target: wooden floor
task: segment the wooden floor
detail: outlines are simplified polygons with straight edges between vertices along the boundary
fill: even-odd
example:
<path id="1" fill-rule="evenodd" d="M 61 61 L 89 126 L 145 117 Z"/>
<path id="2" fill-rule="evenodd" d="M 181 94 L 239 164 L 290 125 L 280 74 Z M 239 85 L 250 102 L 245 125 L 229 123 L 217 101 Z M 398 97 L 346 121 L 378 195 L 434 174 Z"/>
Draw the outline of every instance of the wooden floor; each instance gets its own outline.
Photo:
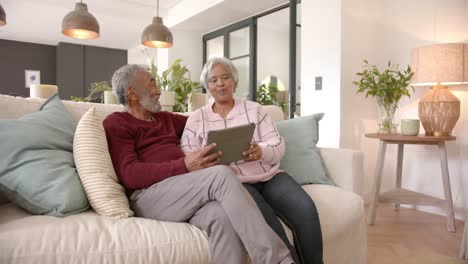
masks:
<path id="1" fill-rule="evenodd" d="M 368 264 L 386 264 L 403 263 L 408 259 L 422 252 L 431 252 L 437 254 L 453 257 L 458 257 L 463 230 L 463 221 L 456 220 L 456 233 L 451 233 L 446 230 L 446 217 L 436 215 L 405 208 L 401 208 L 399 212 L 393 210 L 392 204 L 379 204 L 375 225 L 373 226 L 367 226 L 368 252 Z"/>

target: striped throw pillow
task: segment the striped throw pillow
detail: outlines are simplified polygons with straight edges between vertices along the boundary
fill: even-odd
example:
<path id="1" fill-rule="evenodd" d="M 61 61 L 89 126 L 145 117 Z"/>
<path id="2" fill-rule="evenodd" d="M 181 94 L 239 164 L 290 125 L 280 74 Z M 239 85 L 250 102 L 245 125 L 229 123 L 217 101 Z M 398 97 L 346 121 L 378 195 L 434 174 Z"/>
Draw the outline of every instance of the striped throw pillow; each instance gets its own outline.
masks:
<path id="1" fill-rule="evenodd" d="M 74 158 L 78 172 L 80 178 L 89 201 L 94 210 L 100 215 L 108 216 L 116 218 L 124 218 L 134 216 L 131 210 L 123 187 L 119 182 L 113 167 L 109 152 L 105 133 L 102 124 L 96 115 L 95 107 L 91 107 L 83 116 L 80 120 L 76 129 L 74 137 L 73 148 Z"/>

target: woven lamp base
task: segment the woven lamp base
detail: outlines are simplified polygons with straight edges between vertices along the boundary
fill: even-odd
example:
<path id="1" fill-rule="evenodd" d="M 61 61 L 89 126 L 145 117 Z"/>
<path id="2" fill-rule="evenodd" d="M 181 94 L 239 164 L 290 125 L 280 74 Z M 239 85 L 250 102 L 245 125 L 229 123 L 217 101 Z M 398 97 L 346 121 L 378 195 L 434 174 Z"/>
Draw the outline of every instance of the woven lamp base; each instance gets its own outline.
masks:
<path id="1" fill-rule="evenodd" d="M 419 117 L 426 132 L 426 136 L 449 136 L 460 116 L 460 100 L 454 95 L 450 91 L 447 86 L 436 85 L 432 89 L 421 98 L 419 104 Z"/>

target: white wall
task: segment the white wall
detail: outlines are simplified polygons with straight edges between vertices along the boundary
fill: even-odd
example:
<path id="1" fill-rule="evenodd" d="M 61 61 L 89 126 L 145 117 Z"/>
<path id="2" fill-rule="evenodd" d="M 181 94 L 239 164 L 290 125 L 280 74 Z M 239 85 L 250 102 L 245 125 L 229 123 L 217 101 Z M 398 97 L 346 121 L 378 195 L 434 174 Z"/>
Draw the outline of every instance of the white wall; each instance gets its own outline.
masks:
<path id="1" fill-rule="evenodd" d="M 128 64 L 141 64 L 147 66 L 148 66 L 147 58 L 143 51 L 146 49 L 149 55 L 150 56 L 154 58 L 155 62 L 157 62 L 158 58 L 157 49 L 152 48 L 148 48 L 143 45 L 138 46 L 127 50 L 127 58 Z"/>
<path id="2" fill-rule="evenodd" d="M 354 74 L 360 70 L 363 59 L 368 59 L 370 63 L 383 67 L 388 60 L 406 67 L 410 62 L 410 50 L 415 47 L 433 43 L 468 42 L 468 0 L 437 0 L 427 1 L 423 0 L 403 1 L 384 0 L 380 1 L 361 0 L 343 1 L 342 20 L 341 115 L 341 128 L 340 145 L 344 147 L 360 149 L 364 152 L 367 189 L 369 193 L 372 184 L 377 150 L 377 140 L 364 138 L 366 132 L 376 132 L 377 112 L 375 100 L 371 98 L 366 99 L 360 94 L 355 94 L 356 88 L 351 82 L 356 79 Z M 403 187 L 437 197 L 443 198 L 443 190 L 438 152 L 436 146 L 406 146 L 405 151 L 403 173 Z M 468 119 L 468 87 L 451 89 L 461 101 L 461 117 L 454 131 L 458 141 L 447 143 L 452 192 L 457 218 L 463 218 L 463 206 L 462 177 L 468 177 L 468 173 L 463 171 L 463 163 L 468 162 L 467 155 L 468 135 L 463 128 Z M 402 99 L 396 118 L 417 118 L 418 99 L 428 90 L 423 88 L 416 88 L 416 93 L 409 99 Z M 396 163 L 396 146 L 390 145 L 387 150 L 383 179 L 383 190 L 393 187 Z M 421 207 L 420 209 L 444 215 L 444 210 L 432 207 Z"/>
<path id="3" fill-rule="evenodd" d="M 302 11 L 301 38 L 302 55 L 301 60 L 302 64 L 301 73 L 301 116 L 309 115 L 315 113 L 322 112 L 326 114 L 320 124 L 320 139 L 318 144 L 321 146 L 338 147 L 340 139 L 340 92 L 341 58 L 341 0 L 310 0 L 302 2 Z M 323 87 L 321 91 L 315 91 L 315 76 L 322 76 L 323 80 Z"/>
<path id="4" fill-rule="evenodd" d="M 192 81 L 199 81 L 200 76 L 203 65 L 203 59 L 202 61 L 203 53 L 203 46 L 202 37 L 203 33 L 198 31 L 173 30 L 174 44 L 172 48 L 168 50 L 168 61 L 169 65 L 178 58 L 183 60 L 182 64 L 186 66 L 189 70 L 192 76 Z"/>

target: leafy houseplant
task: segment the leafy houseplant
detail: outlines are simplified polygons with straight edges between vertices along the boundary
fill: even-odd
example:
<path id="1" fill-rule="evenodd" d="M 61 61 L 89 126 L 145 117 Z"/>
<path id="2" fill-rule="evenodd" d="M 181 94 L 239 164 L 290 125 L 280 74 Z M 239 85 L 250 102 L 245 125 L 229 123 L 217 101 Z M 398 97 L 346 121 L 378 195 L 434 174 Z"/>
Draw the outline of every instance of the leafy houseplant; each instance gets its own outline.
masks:
<path id="1" fill-rule="evenodd" d="M 148 54 L 147 50 L 143 51 L 147 58 L 149 68 L 153 78 L 155 78 L 159 86 L 162 91 L 171 91 L 175 93 L 175 103 L 172 110 L 176 112 L 186 112 L 188 108 L 188 99 L 196 90 L 200 85 L 200 83 L 192 81 L 190 72 L 187 67 L 182 65 L 182 60 L 180 59 L 175 60 L 170 67 L 159 75 L 158 71 L 153 58 Z"/>
<path id="2" fill-rule="evenodd" d="M 92 83 L 90 88 L 89 90 L 89 94 L 88 96 L 83 98 L 79 97 L 72 96 L 71 95 L 70 100 L 80 102 L 89 102 L 93 100 L 93 96 L 97 93 L 101 93 L 100 100 L 102 104 L 104 101 L 104 92 L 107 91 L 112 91 L 112 88 L 109 83 L 105 81 L 101 81 L 101 82 Z"/>
<path id="3" fill-rule="evenodd" d="M 361 79 L 352 83 L 358 87 L 357 93 L 365 93 L 366 97 L 370 96 L 376 98 L 379 108 L 380 119 L 379 126 L 379 133 L 387 133 L 391 134 L 396 133 L 397 124 L 393 121 L 395 112 L 398 106 L 398 103 L 402 96 L 406 96 L 410 97 L 410 90 L 408 86 L 413 74 L 411 67 L 408 65 L 406 70 L 400 72 L 398 65 L 392 65 L 390 61 L 388 62 L 387 69 L 381 71 L 374 65 L 370 65 L 367 60 L 364 60 L 363 71 L 355 74 Z M 411 87 L 413 91 L 414 93 L 414 88 Z"/>
<path id="4" fill-rule="evenodd" d="M 200 83 L 192 81 L 190 71 L 186 67 L 181 64 L 182 60 L 177 58 L 168 69 L 162 72 L 161 76 L 158 76 L 158 82 L 164 91 L 165 90 L 174 91 L 176 95 L 176 101 L 172 111 L 179 112 L 186 112 L 188 108 L 188 99 L 196 90 L 200 85 Z"/>
<path id="5" fill-rule="evenodd" d="M 286 103 L 284 102 L 279 102 L 277 97 L 278 89 L 277 85 L 275 83 L 269 82 L 268 85 L 264 83 L 261 84 L 258 90 L 257 95 L 257 102 L 262 105 L 279 105 L 282 109 L 284 113 L 286 109 Z"/>

